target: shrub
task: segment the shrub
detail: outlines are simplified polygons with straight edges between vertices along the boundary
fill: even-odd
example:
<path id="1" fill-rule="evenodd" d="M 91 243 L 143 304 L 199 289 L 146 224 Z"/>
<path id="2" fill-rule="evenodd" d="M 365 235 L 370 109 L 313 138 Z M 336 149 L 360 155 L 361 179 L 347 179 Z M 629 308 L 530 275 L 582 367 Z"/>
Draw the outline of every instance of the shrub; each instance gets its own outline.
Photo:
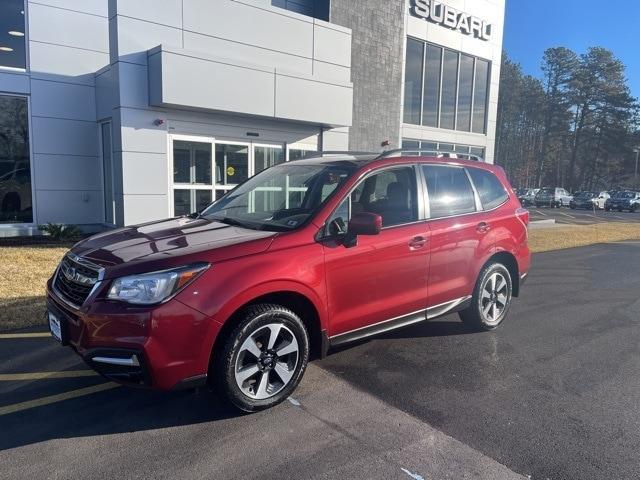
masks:
<path id="1" fill-rule="evenodd" d="M 78 238 L 82 236 L 83 232 L 77 226 L 73 225 L 56 224 L 52 223 L 48 223 L 45 225 L 40 225 L 38 228 L 43 232 L 54 240 L 59 241 L 70 240 Z"/>

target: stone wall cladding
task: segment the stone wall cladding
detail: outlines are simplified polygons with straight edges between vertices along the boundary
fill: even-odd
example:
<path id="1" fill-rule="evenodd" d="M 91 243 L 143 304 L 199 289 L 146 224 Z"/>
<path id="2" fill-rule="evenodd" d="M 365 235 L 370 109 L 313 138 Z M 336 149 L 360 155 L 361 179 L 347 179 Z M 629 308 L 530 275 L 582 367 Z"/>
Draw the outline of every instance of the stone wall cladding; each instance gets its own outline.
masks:
<path id="1" fill-rule="evenodd" d="M 349 150 L 378 151 L 382 149 L 381 142 L 388 140 L 392 148 L 397 148 L 400 140 L 401 100 L 402 89 L 405 27 L 404 15 L 405 0 L 331 0 L 331 22 L 352 29 L 352 60 L 351 73 L 354 86 L 353 124 L 350 129 Z"/>

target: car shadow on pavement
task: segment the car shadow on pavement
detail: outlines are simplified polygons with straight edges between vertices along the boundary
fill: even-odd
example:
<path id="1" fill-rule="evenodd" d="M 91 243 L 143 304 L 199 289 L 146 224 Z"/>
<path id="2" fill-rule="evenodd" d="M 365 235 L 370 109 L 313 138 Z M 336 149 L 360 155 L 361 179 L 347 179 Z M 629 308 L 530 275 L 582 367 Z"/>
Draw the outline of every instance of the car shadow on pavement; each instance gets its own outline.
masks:
<path id="1" fill-rule="evenodd" d="M 204 388 L 198 391 L 164 392 L 138 389 L 119 386 L 109 390 L 0 416 L 0 451 L 50 440 L 80 437 L 89 437 L 157 429 L 219 421 L 240 416 L 242 413 L 218 399 L 213 393 Z"/>

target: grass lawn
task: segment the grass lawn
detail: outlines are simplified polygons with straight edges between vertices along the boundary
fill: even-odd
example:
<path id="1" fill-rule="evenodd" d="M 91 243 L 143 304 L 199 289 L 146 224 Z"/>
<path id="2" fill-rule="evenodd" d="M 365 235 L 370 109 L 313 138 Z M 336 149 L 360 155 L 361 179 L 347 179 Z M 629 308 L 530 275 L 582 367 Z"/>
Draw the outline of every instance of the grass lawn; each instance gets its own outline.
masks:
<path id="1" fill-rule="evenodd" d="M 0 247 L 0 332 L 16 328 L 45 324 L 44 314 L 45 310 L 45 294 L 46 282 L 53 273 L 62 256 L 68 251 L 68 247 L 56 246 L 39 245 L 27 247 Z"/>
<path id="2" fill-rule="evenodd" d="M 0 331 L 4 331 L 24 327 L 46 324 L 44 316 L 45 306 L 45 284 L 69 246 L 56 246 L 39 245 L 26 247 L 0 247 Z M 608 223 L 584 226 L 572 226 L 530 230 L 529 241 L 533 253 L 583 246 L 592 244 L 628 240 L 640 239 L 640 224 Z"/>

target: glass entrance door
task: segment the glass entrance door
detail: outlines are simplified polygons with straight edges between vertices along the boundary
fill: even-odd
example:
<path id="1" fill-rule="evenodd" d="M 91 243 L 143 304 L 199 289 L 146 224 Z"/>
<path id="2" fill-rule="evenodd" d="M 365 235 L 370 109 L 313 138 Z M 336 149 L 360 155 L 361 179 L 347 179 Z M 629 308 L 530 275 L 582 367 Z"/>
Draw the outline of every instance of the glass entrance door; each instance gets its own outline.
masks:
<path id="1" fill-rule="evenodd" d="M 210 142 L 191 141 L 174 139 L 173 144 L 173 208 L 175 216 L 186 215 L 203 209 L 212 202 L 212 146 Z"/>
<path id="2" fill-rule="evenodd" d="M 262 143 L 176 135 L 171 135 L 172 145 L 171 204 L 172 214 L 176 216 L 189 214 L 201 210 L 252 176 L 272 166 L 285 162 L 288 154 L 298 158 L 291 149 L 287 150 L 284 143 Z M 305 151 L 314 148 L 305 146 Z M 271 201 L 265 198 L 257 201 Z"/>

